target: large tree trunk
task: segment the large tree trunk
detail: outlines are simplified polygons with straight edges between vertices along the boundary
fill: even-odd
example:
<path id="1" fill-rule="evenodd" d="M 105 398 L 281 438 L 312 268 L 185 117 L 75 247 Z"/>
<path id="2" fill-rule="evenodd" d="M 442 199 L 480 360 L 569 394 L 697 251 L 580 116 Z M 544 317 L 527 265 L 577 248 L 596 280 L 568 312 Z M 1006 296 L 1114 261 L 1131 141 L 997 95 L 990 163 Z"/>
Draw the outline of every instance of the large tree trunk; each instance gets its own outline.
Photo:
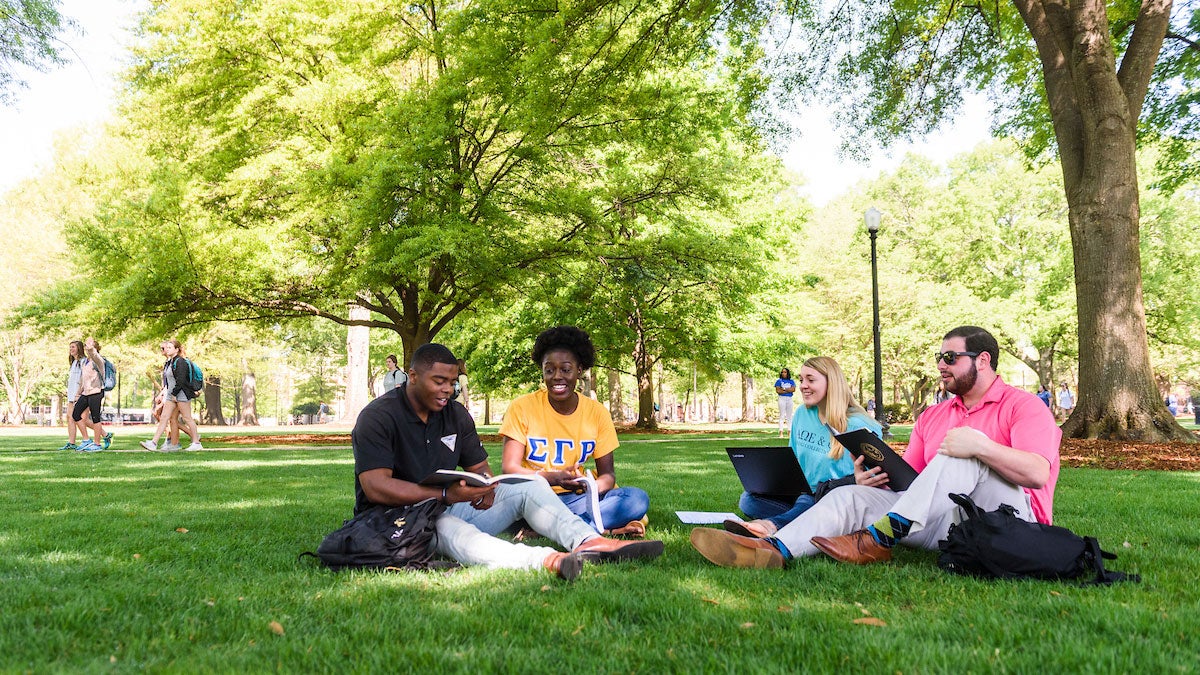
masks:
<path id="1" fill-rule="evenodd" d="M 745 373 L 741 373 L 741 413 L 739 421 L 744 422 L 752 421 L 752 406 L 754 399 L 754 379 Z"/>
<path id="2" fill-rule="evenodd" d="M 1065 437 L 1147 441 L 1196 441 L 1172 418 L 1157 395 L 1150 363 L 1143 300 L 1139 244 L 1139 204 L 1135 156 L 1137 123 L 1153 69 L 1162 45 L 1171 8 L 1171 0 L 1144 0 L 1118 73 L 1105 4 L 1100 0 L 1086 0 L 1065 6 L 1051 6 L 1031 0 L 1014 0 L 1038 47 L 1063 172 L 1072 238 L 1079 330 L 1079 397 L 1075 410 L 1062 427 Z"/>
<path id="3" fill-rule="evenodd" d="M 614 368 L 609 370 L 608 375 L 608 394 L 610 411 L 610 415 L 615 423 L 620 423 L 624 422 L 621 386 L 619 372 Z"/>
<path id="4" fill-rule="evenodd" d="M 658 424 L 654 414 L 654 395 L 652 367 L 645 366 L 640 368 L 637 374 L 638 386 L 638 419 L 635 426 L 642 429 L 656 429 Z"/>
<path id="5" fill-rule="evenodd" d="M 246 368 L 241 389 L 241 406 L 239 418 L 239 424 L 257 426 L 259 422 L 257 414 L 256 401 L 256 377 L 252 371 Z"/>
<path id="6" fill-rule="evenodd" d="M 368 381 L 370 336 L 369 327 L 350 325 L 347 332 L 347 376 L 344 412 L 338 423 L 354 425 L 360 411 L 370 400 L 370 393 Z M 355 305 L 350 307 L 349 318 L 353 321 L 365 321 L 370 318 L 370 311 Z M 411 360 L 411 353 L 405 356 Z"/>
<path id="7" fill-rule="evenodd" d="M 217 375 L 206 375 L 203 393 L 205 404 L 204 410 L 200 420 L 200 424 L 226 426 L 227 422 L 223 415 L 222 407 L 221 377 Z"/>

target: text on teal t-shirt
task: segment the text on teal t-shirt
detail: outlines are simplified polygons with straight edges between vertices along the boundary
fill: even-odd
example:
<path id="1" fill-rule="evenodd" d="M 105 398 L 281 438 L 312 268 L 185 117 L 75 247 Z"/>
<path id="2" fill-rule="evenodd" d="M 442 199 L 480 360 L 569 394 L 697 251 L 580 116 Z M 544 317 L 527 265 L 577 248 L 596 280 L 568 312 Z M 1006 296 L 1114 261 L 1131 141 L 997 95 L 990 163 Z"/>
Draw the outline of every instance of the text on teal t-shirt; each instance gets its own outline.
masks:
<path id="1" fill-rule="evenodd" d="M 839 478 L 853 473 L 853 455 L 847 450 L 837 461 L 829 457 L 831 438 L 830 428 L 820 421 L 818 408 L 814 406 L 798 405 L 793 415 L 790 445 L 798 460 L 803 472 L 811 487 L 815 490 L 818 482 Z M 846 432 L 865 428 L 878 436 L 882 430 L 877 421 L 861 414 L 851 414 L 848 419 Z"/>

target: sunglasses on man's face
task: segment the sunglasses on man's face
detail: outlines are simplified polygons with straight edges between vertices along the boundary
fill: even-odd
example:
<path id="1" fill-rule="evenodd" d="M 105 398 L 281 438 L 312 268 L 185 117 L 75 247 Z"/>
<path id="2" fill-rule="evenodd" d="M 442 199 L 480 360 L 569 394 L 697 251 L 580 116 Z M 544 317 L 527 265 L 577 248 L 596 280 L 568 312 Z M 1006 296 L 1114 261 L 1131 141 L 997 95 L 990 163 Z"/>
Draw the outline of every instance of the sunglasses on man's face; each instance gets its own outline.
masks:
<path id="1" fill-rule="evenodd" d="M 953 365 L 959 356 L 966 356 L 974 358 L 979 355 L 979 352 L 965 351 L 959 352 L 947 351 L 937 354 L 935 357 L 935 363 L 940 360 L 947 365 Z"/>

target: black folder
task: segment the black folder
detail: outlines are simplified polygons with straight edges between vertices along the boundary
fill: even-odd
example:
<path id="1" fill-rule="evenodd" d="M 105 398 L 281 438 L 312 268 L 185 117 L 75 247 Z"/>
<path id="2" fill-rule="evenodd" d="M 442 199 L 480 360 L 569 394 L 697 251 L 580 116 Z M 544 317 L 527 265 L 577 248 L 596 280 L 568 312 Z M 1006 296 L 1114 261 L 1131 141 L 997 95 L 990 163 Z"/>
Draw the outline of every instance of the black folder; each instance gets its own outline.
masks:
<path id="1" fill-rule="evenodd" d="M 873 433 L 865 429 L 859 429 L 834 436 L 852 455 L 864 457 L 864 465 L 869 468 L 880 467 L 888 476 L 888 487 L 895 492 L 906 490 L 917 476 L 917 471 L 910 465 L 893 449 Z"/>

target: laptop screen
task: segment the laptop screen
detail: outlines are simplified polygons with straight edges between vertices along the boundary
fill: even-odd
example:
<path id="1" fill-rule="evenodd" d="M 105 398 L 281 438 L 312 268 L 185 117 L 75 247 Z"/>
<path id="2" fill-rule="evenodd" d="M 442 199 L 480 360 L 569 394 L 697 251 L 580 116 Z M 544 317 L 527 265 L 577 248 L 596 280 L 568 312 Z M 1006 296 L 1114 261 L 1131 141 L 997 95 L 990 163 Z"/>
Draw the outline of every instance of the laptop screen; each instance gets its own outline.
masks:
<path id="1" fill-rule="evenodd" d="M 811 494 L 812 491 L 794 454 L 790 447 L 728 447 L 727 452 L 745 491 L 752 494 L 794 499 L 802 494 Z"/>

